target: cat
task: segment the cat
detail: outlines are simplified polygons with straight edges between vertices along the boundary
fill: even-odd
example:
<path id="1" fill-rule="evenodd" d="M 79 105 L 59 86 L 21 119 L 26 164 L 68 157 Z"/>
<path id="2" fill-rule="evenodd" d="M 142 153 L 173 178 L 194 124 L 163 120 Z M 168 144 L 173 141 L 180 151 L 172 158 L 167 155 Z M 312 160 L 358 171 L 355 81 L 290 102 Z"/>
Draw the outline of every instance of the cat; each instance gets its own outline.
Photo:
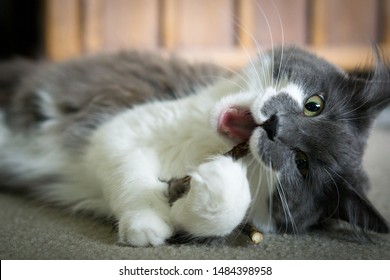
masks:
<path id="1" fill-rule="evenodd" d="M 134 246 L 162 245 L 177 232 L 183 231 L 195 237 L 226 237 L 243 222 L 251 222 L 264 233 L 285 232 L 296 234 L 303 233 L 332 220 L 348 221 L 354 231 L 388 233 L 388 224 L 366 197 L 368 178 L 362 166 L 362 157 L 374 118 L 390 103 L 390 68 L 377 50 L 377 64 L 374 72 L 367 80 L 348 73 L 305 50 L 293 46 L 275 48 L 255 56 L 241 72 L 232 72 L 211 64 L 191 64 L 174 57 L 164 58 L 153 54 L 133 51 L 90 56 L 64 62 L 39 64 L 20 62 L 2 65 L 0 72 L 1 113 L 0 140 L 0 176 L 2 189 L 25 190 L 43 200 L 79 212 L 93 213 L 97 216 L 112 217 L 118 222 L 118 242 Z M 168 181 L 191 174 L 190 191 L 170 205 L 168 198 Z M 238 144 L 248 142 L 250 154 L 236 161 L 224 154 Z"/>

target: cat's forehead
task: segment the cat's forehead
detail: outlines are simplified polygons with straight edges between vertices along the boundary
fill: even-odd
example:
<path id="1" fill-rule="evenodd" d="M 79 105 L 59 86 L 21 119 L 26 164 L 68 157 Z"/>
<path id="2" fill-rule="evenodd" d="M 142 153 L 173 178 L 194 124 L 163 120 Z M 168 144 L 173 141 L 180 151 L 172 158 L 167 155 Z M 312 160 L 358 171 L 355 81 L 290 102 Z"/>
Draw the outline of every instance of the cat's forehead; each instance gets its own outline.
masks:
<path id="1" fill-rule="evenodd" d="M 296 48 L 279 48 L 271 52 L 266 53 L 265 55 L 272 58 L 276 69 L 283 71 L 296 70 L 302 71 L 303 74 L 314 73 L 333 73 L 335 72 L 340 73 L 344 72 L 338 67 L 321 58 L 314 54 L 302 49 Z"/>
<path id="2" fill-rule="evenodd" d="M 281 90 L 283 89 L 295 87 L 300 89 L 300 97 L 306 99 L 312 95 L 323 92 L 325 95 L 337 85 L 338 87 L 344 80 L 345 72 L 334 65 L 306 51 L 296 48 L 278 48 L 259 55 L 256 60 L 250 62 L 245 69 L 244 74 L 245 78 L 243 82 L 248 86 L 251 91 L 264 93 L 271 88 L 277 92 L 296 93 L 296 91 Z"/>
<path id="3" fill-rule="evenodd" d="M 310 92 L 313 91 L 323 90 L 331 86 L 332 82 L 336 79 L 342 76 L 345 76 L 345 72 L 336 66 L 317 56 L 304 50 L 295 48 L 279 48 L 266 55 L 272 62 L 272 66 L 270 70 L 275 80 L 284 79 L 299 85 Z"/>

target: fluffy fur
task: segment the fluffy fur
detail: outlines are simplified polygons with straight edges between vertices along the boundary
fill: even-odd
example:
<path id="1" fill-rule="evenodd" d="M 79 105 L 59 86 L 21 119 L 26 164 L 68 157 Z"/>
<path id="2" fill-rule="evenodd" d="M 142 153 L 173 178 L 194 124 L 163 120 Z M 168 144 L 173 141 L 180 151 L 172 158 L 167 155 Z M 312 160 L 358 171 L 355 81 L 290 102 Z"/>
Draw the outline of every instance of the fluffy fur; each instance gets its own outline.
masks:
<path id="1" fill-rule="evenodd" d="M 180 230 L 197 237 L 227 236 L 243 221 L 250 221 L 265 232 L 286 232 L 301 233 L 330 219 L 345 219 L 354 227 L 381 232 L 388 232 L 387 224 L 365 197 L 368 183 L 361 161 L 370 126 L 377 113 L 390 103 L 390 69 L 378 59 L 378 69 L 368 81 L 355 78 L 311 54 L 296 48 L 280 48 L 259 56 L 242 71 L 233 75 L 213 65 L 191 65 L 176 59 L 165 60 L 157 56 L 132 52 L 86 58 L 53 65 L 19 65 L 20 70 L 4 78 L 10 66 L 4 66 L 0 74 L 1 93 L 8 97 L 3 99 L 3 120 L 0 129 L 0 175 L 3 187 L 14 189 L 24 188 L 44 200 L 78 211 L 84 211 L 115 218 L 118 222 L 119 242 L 136 246 L 160 245 Z M 166 181 L 182 176 L 192 175 L 190 192 L 170 206 L 168 202 Z M 243 141 L 249 141 L 251 154 L 236 162 L 221 155 Z M 324 101 L 318 115 L 306 115 L 307 110 L 320 110 L 309 101 L 314 95 Z"/>

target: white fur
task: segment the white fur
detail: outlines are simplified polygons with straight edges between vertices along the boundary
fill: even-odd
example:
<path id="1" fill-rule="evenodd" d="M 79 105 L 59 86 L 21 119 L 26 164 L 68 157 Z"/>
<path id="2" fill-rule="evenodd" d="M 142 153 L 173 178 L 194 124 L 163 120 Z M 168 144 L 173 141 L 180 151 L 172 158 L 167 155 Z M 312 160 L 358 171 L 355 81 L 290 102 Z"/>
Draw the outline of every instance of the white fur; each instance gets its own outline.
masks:
<path id="1" fill-rule="evenodd" d="M 61 174 L 66 181 L 42 186 L 38 192 L 44 198 L 69 207 L 76 211 L 92 211 L 96 213 L 115 217 L 119 223 L 119 242 L 136 246 L 161 245 L 178 230 L 185 230 L 197 236 L 223 236 L 229 233 L 246 217 L 267 232 L 273 230 L 268 201 L 274 190 L 274 176 L 270 170 L 260 164 L 260 159 L 249 157 L 242 161 L 233 162 L 229 157 L 214 155 L 226 153 L 234 144 L 216 132 L 219 114 L 232 104 L 250 108 L 255 119 L 260 123 L 266 121 L 260 112 L 266 100 L 280 92 L 280 88 L 272 88 L 270 58 L 263 58 L 255 71 L 250 65 L 244 72 L 245 80 L 226 81 L 201 91 L 197 94 L 177 101 L 155 102 L 136 107 L 116 116 L 95 131 L 85 152 L 78 155 L 69 155 L 57 144 L 61 142 L 51 130 L 55 124 L 40 127 L 39 134 L 26 138 L 19 134 L 9 135 L 5 128 L 0 126 L 1 162 L 12 166 L 25 181 L 51 174 Z M 178 200 L 170 207 L 167 200 L 167 185 L 164 181 L 181 176 L 192 175 L 191 188 L 188 194 Z M 301 105 L 303 97 L 298 86 L 287 85 L 281 89 L 289 93 Z M 250 140 L 252 153 L 256 156 L 257 134 L 255 130 Z M 41 95 L 46 106 L 50 105 L 49 95 L 43 91 Z"/>
<path id="2" fill-rule="evenodd" d="M 301 88 L 297 85 L 293 83 L 289 83 L 282 87 L 277 87 L 271 86 L 266 89 L 263 94 L 258 96 L 255 100 L 252 105 L 251 112 L 258 112 L 258 114 L 254 114 L 254 118 L 258 123 L 262 123 L 266 121 L 270 116 L 265 116 L 261 113 L 261 109 L 271 98 L 276 96 L 281 93 L 285 93 L 289 95 L 300 107 L 303 107 L 304 94 Z"/>
<path id="3" fill-rule="evenodd" d="M 161 244 L 172 235 L 174 229 L 192 229 L 191 233 L 199 236 L 214 235 L 225 235 L 234 229 L 244 217 L 249 204 L 249 189 L 244 170 L 239 164 L 222 164 L 232 160 L 225 158 L 211 161 L 207 166 L 209 174 L 201 164 L 216 154 L 222 154 L 233 146 L 210 127 L 210 112 L 214 104 L 213 99 L 218 92 L 205 92 L 204 94 L 179 101 L 169 102 L 158 102 L 141 106 L 119 115 L 96 131 L 92 138 L 91 143 L 83 160 L 83 173 L 94 174 L 102 190 L 103 196 L 113 215 L 118 218 L 120 241 L 139 246 Z M 189 196 L 178 200 L 170 209 L 166 195 L 167 187 L 163 180 L 187 175 L 192 172 L 194 178 Z M 193 206 L 198 205 L 208 206 L 201 201 L 206 197 L 216 198 L 218 191 L 221 199 L 215 201 L 220 212 L 214 208 Z M 230 193 L 234 194 L 243 193 L 243 197 L 234 204 Z M 235 175 L 236 179 L 227 185 L 218 178 L 230 178 Z M 226 211 L 234 210 L 235 215 L 226 215 Z M 194 221 L 197 216 L 200 220 Z M 241 184 L 237 185 L 237 179 Z M 199 217 L 204 216 L 203 220 Z"/>
<path id="4" fill-rule="evenodd" d="M 279 91 L 282 92 L 286 93 L 294 100 L 295 100 L 300 107 L 303 108 L 304 104 L 304 98 L 305 96 L 302 88 L 298 85 L 293 83 L 289 83 L 286 87 L 283 88 Z"/>

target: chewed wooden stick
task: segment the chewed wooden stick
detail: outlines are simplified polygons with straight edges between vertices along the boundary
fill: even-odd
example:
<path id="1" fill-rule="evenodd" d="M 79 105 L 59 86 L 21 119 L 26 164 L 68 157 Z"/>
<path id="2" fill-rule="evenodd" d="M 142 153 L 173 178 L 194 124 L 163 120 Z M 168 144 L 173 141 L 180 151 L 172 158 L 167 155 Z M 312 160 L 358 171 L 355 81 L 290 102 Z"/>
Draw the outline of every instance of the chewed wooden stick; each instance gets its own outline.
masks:
<path id="1" fill-rule="evenodd" d="M 182 178 L 174 178 L 168 181 L 168 187 L 169 203 L 172 204 L 178 199 L 184 195 L 188 192 L 190 188 L 191 176 L 186 176 Z M 223 155 L 227 156 L 231 156 L 233 160 L 237 160 L 247 155 L 249 151 L 249 147 L 248 143 L 242 143 L 235 146 L 235 147 Z M 263 240 L 263 236 L 260 231 L 259 231 L 252 225 L 247 223 L 243 226 L 242 230 L 251 240 L 255 244 L 259 243 Z"/>
<path id="2" fill-rule="evenodd" d="M 262 233 L 253 225 L 248 223 L 247 223 L 243 226 L 242 231 L 242 232 L 246 234 L 251 240 L 253 243 L 257 244 L 263 241 L 264 238 Z"/>

